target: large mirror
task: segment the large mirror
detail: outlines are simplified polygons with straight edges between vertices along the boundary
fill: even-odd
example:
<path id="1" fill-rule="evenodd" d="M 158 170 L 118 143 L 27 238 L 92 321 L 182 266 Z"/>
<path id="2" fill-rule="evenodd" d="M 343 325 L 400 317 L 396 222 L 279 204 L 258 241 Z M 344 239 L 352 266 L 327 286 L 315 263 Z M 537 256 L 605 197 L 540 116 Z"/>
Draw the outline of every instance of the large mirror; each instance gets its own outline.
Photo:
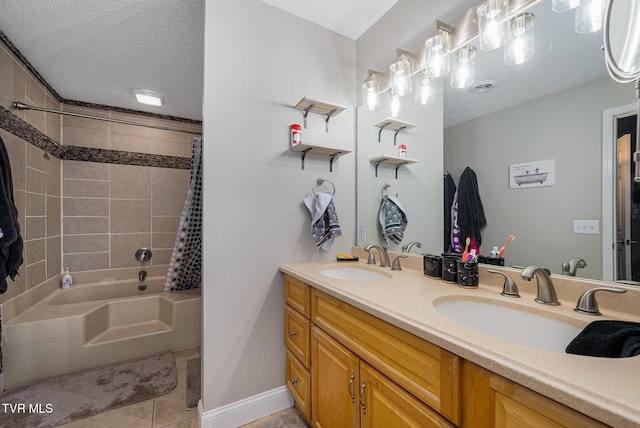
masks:
<path id="1" fill-rule="evenodd" d="M 488 255 L 493 246 L 501 247 L 511 233 L 516 237 L 505 252 L 506 266 L 544 265 L 557 274 L 561 273 L 562 263 L 578 257 L 586 260 L 586 266 L 577 270 L 577 276 L 598 279 L 607 278 L 603 261 L 604 232 L 614 226 L 602 199 L 616 187 L 603 189 L 603 176 L 617 170 L 605 164 L 603 157 L 603 115 L 607 111 L 632 104 L 635 100 L 633 84 L 616 83 L 608 76 L 604 60 L 602 30 L 591 33 L 575 32 L 574 11 L 558 13 L 552 11 L 550 0 L 542 0 L 527 10 L 535 15 L 536 52 L 532 59 L 522 65 L 510 66 L 504 65 L 502 49 L 477 52 L 475 83 L 490 81 L 496 85 L 492 91 L 479 94 L 463 89 L 451 89 L 447 77 L 440 79 L 441 104 L 436 97 L 435 106 L 418 106 L 412 99 L 403 99 L 403 112 L 398 117 L 417 126 L 403 135 L 406 141 L 419 137 L 434 156 L 419 152 L 419 163 L 399 167 L 397 180 L 392 170 L 384 170 L 385 178 L 376 177 L 370 159 L 379 148 L 377 138 L 371 134 L 372 124 L 389 116 L 386 111 L 368 112 L 358 109 L 358 225 L 367 224 L 368 233 L 366 243 L 381 242 L 377 221 L 377 211 L 383 183 L 391 184 L 389 194 L 397 194 L 408 212 L 409 224 L 402 243 L 396 249 L 412 240 L 419 240 L 423 245 L 419 252 L 439 254 L 443 248 L 443 174 L 450 172 L 456 184 L 467 165 L 475 171 L 487 221 L 482 233 L 481 253 Z M 553 181 L 540 185 L 513 185 L 510 171 L 530 165 L 535 169 L 540 163 L 552 169 Z M 428 138 L 420 135 L 418 130 L 431 128 L 438 120 L 444 135 L 442 148 L 430 147 Z M 411 203 L 415 198 L 424 201 L 422 205 Z M 360 233 L 357 244 L 365 244 Z M 411 148 L 408 157 L 420 150 Z M 429 175 L 428 182 L 421 180 L 422 175 Z M 384 93 L 382 111 L 387 101 Z"/>

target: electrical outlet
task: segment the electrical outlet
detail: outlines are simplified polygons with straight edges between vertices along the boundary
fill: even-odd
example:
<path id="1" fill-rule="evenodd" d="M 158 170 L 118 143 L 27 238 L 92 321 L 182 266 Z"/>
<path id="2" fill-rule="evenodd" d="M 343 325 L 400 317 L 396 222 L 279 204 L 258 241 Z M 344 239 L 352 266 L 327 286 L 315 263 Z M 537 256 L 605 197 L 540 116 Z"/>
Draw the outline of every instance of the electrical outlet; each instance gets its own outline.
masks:
<path id="1" fill-rule="evenodd" d="M 573 220 L 573 234 L 599 234 L 599 220 Z"/>
<path id="2" fill-rule="evenodd" d="M 359 224 L 358 226 L 357 241 L 357 245 L 363 245 L 366 243 L 367 239 L 367 225 L 366 223 L 364 224 Z"/>

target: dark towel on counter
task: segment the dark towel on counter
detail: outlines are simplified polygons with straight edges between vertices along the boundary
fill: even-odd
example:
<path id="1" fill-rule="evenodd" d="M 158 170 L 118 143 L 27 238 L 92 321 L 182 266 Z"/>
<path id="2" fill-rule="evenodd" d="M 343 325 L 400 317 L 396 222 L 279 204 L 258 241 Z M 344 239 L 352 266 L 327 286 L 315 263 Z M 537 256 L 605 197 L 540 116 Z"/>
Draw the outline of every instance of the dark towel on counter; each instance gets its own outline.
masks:
<path id="1" fill-rule="evenodd" d="M 23 261 L 23 243 L 18 222 L 18 212 L 14 202 L 13 185 L 9 157 L 4 143 L 0 137 L 0 294 L 4 293 L 7 288 L 6 277 L 9 276 L 13 281 L 18 273 L 18 269 Z"/>
<path id="2" fill-rule="evenodd" d="M 622 358 L 640 355 L 640 323 L 610 320 L 593 321 L 579 333 L 566 348 L 566 353 L 598 357 Z"/>

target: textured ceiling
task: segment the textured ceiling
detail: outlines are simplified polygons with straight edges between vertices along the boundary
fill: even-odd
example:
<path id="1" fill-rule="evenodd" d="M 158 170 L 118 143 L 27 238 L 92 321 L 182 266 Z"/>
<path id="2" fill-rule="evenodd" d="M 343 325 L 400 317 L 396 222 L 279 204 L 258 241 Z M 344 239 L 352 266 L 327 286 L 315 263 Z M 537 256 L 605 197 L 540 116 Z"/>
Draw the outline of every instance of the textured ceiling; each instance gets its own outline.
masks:
<path id="1" fill-rule="evenodd" d="M 357 39 L 394 5 L 399 0 L 271 0 L 261 0 L 264 2 L 281 9 L 352 39 Z"/>
<path id="2" fill-rule="evenodd" d="M 0 15 L 0 28 L 57 92 L 65 99 L 101 104 L 198 120 L 202 119 L 204 0 L 76 0 L 54 1 L 28 0 L 2 0 Z M 498 86 L 494 91 L 479 96 L 464 90 L 452 89 L 445 83 L 445 125 L 450 125 L 606 75 L 602 50 L 602 33 L 578 34 L 573 29 L 574 12 L 551 13 L 550 0 L 542 0 L 532 10 L 536 16 L 536 54 L 532 60 L 522 66 L 505 66 L 502 60 L 502 49 L 489 52 L 478 52 L 476 81 L 487 79 L 497 80 Z M 357 38 L 380 18 L 398 0 L 261 0 L 269 4 L 351 38 Z M 131 88 L 151 89 L 165 94 L 166 104 L 162 107 L 149 107 L 136 103 Z"/>
<path id="3" fill-rule="evenodd" d="M 2 0 L 0 16 L 0 28 L 51 86 L 65 99 L 108 105 L 192 119 L 201 120 L 203 77 L 203 0 L 76 0 L 54 1 L 26 0 Z M 132 88 L 152 89 L 165 94 L 166 105 L 162 107 L 147 107 L 137 103 L 131 92 Z"/>

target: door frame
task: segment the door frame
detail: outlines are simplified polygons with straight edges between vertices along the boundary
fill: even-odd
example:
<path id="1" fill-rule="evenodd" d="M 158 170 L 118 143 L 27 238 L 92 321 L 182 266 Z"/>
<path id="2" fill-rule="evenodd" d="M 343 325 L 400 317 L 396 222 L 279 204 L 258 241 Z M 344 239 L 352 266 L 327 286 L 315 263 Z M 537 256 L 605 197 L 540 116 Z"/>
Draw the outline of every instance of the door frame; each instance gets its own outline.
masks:
<path id="1" fill-rule="evenodd" d="M 602 146 L 603 150 L 602 179 L 602 244 L 603 266 L 603 281 L 614 281 L 616 277 L 616 256 L 615 245 L 617 240 L 615 222 L 617 213 L 616 200 L 616 149 L 617 119 L 631 115 L 638 114 L 638 103 L 633 103 L 603 111 L 603 129 Z"/>

